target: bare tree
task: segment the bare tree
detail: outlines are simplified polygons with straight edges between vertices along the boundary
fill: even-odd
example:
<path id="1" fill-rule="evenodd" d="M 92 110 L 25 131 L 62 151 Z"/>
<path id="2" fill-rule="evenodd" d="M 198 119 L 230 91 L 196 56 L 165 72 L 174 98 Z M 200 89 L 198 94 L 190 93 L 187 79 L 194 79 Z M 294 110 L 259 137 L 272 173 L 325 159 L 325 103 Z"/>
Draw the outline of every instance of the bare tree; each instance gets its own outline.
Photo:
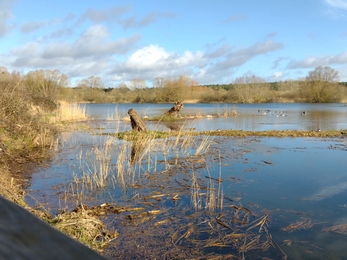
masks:
<path id="1" fill-rule="evenodd" d="M 69 82 L 68 77 L 64 74 L 57 70 L 52 71 L 50 70 L 35 70 L 37 71 L 32 71 L 28 73 L 25 77 L 25 86 L 28 91 L 33 97 L 36 100 L 45 100 L 53 102 L 56 100 L 58 94 L 59 88 L 67 87 Z"/>
<path id="2" fill-rule="evenodd" d="M 337 71 L 329 67 L 322 67 L 320 66 L 315 68 L 315 70 L 309 72 L 308 76 L 306 78 L 301 87 L 301 94 L 304 99 L 304 101 L 314 103 L 321 103 L 336 102 L 340 101 L 341 97 L 340 92 L 341 94 L 341 86 L 339 86 L 338 81 L 339 77 Z"/>
<path id="3" fill-rule="evenodd" d="M 94 88 L 104 88 L 104 85 L 101 78 L 96 76 L 91 76 L 89 77 L 81 80 L 78 85 L 79 87 Z"/>
<path id="4" fill-rule="evenodd" d="M 266 101 L 268 95 L 270 91 L 269 89 L 269 85 L 267 84 L 263 78 L 253 75 L 251 76 L 243 76 L 235 79 L 234 85 L 234 89 L 237 97 L 238 102 L 245 103 L 258 103 Z"/>
<path id="5" fill-rule="evenodd" d="M 128 86 L 132 91 L 136 93 L 136 97 L 134 101 L 136 103 L 146 102 L 145 91 L 143 90 L 147 89 L 146 83 L 145 80 L 140 79 L 136 78 L 132 80 L 131 81 L 128 85 Z"/>
<path id="6" fill-rule="evenodd" d="M 188 93 L 188 87 L 189 87 L 194 83 L 189 77 L 181 75 L 179 78 L 173 79 L 164 79 L 161 85 L 162 89 L 162 98 L 164 102 L 171 102 L 182 101 L 184 98 L 187 91 Z"/>

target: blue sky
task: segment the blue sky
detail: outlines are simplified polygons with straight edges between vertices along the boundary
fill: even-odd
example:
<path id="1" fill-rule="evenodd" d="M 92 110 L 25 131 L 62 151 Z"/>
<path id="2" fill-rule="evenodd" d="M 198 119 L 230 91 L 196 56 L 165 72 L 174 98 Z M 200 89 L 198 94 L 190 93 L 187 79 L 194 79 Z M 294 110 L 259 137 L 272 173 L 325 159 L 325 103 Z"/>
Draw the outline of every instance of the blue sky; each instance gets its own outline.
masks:
<path id="1" fill-rule="evenodd" d="M 72 86 L 82 79 L 92 76 L 102 77 L 105 87 L 116 87 L 135 79 L 143 79 L 149 87 L 157 77 L 169 78 L 184 75 L 201 84 L 218 84 L 231 83 L 238 77 L 246 75 L 255 75 L 269 81 L 296 80 L 305 77 L 318 66 L 329 66 L 338 71 L 340 81 L 347 81 L 347 0 L 169 0 L 80 0 L 0 0 L 0 66 L 11 72 L 15 70 L 25 73 L 32 70 L 42 69 L 59 70 L 70 78 Z"/>

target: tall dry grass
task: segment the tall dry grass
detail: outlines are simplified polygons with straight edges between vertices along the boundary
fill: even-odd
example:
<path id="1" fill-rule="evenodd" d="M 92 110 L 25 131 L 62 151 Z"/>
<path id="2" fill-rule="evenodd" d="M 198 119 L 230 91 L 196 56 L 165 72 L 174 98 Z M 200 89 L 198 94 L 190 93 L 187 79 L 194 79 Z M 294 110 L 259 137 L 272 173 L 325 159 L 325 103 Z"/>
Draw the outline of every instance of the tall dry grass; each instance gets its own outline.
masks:
<path id="1" fill-rule="evenodd" d="M 80 193 L 107 188 L 114 188 L 118 187 L 125 191 L 128 186 L 134 185 L 138 178 L 145 174 L 157 173 L 157 171 L 167 171 L 174 165 L 179 163 L 179 159 L 200 156 L 207 152 L 213 139 L 212 136 L 196 137 L 191 133 L 185 134 L 182 132 L 175 137 L 156 138 L 156 136 L 153 132 L 149 131 L 145 133 L 139 133 L 133 134 L 129 141 L 120 140 L 112 136 L 101 138 L 91 147 L 83 151 L 77 156 L 80 162 L 79 169 L 79 173 L 74 171 L 74 184 L 79 186 L 74 188 L 76 194 L 78 189 Z"/>
<path id="2" fill-rule="evenodd" d="M 55 114 L 56 115 L 51 118 L 51 122 L 54 123 L 68 121 L 82 121 L 87 119 L 86 111 L 86 107 L 84 104 L 68 103 L 64 101 L 60 101 L 59 104 L 58 108 Z"/>

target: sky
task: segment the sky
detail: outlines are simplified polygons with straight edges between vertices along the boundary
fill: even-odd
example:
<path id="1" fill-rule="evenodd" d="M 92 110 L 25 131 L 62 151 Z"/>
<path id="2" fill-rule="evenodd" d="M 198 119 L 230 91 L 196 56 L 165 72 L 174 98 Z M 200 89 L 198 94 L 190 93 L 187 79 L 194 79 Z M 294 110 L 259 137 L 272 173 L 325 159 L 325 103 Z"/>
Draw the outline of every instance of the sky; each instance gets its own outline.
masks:
<path id="1" fill-rule="evenodd" d="M 43 69 L 58 70 L 68 76 L 72 87 L 90 76 L 101 77 L 105 87 L 117 87 L 123 83 L 128 83 L 135 79 L 144 80 L 150 88 L 156 78 L 176 78 L 182 75 L 190 78 L 200 84 L 230 84 L 240 77 L 254 75 L 270 82 L 302 79 L 319 66 L 328 66 L 338 71 L 340 81 L 347 81 L 347 0 L 116 0 L 0 0 L 0 67 L 5 67 L 9 72 L 18 71 L 24 74 L 30 71 Z"/>

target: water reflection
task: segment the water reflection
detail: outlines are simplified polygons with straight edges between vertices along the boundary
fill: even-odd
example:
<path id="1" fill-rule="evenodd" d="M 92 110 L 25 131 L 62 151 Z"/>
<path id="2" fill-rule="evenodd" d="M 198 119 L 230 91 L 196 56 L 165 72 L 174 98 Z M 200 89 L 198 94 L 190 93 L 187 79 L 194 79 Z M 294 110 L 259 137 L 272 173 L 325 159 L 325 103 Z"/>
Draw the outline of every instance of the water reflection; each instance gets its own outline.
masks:
<path id="1" fill-rule="evenodd" d="M 234 117 L 220 118 L 204 118 L 185 121 L 185 128 L 196 128 L 198 131 L 223 129 L 248 130 L 256 131 L 273 130 L 310 130 L 315 131 L 320 130 L 334 130 L 347 129 L 347 107 L 340 104 L 298 104 L 238 104 L 232 105 L 210 104 L 186 104 L 180 114 L 187 115 L 214 115 L 221 114 L 226 111 L 237 110 L 238 116 Z M 120 119 L 127 116 L 126 111 L 131 108 L 136 109 L 141 116 L 147 116 L 152 117 L 161 115 L 167 111 L 173 104 L 87 104 L 87 111 L 88 115 L 101 120 L 105 120 L 108 118 L 116 118 Z M 180 126 L 175 123 L 167 123 L 166 129 L 177 130 Z M 149 129 L 155 129 L 162 128 L 166 124 L 160 124 L 150 123 Z"/>
<path id="2" fill-rule="evenodd" d="M 343 246 L 344 236 L 327 230 L 337 224 L 345 224 L 347 187 L 346 161 L 347 139 L 277 138 L 235 138 L 215 137 L 206 156 L 196 156 L 193 150 L 186 151 L 176 140 L 157 140 L 151 144 L 150 152 L 142 150 L 148 143 L 141 141 L 138 145 L 99 134 L 106 132 L 113 133 L 130 129 L 130 123 L 104 118 L 107 105 L 90 105 L 89 112 L 97 117 L 92 123 L 93 131 L 66 135 L 63 149 L 50 164 L 33 175 L 28 192 L 40 203 L 48 203 L 51 208 L 76 204 L 76 197 L 65 201 L 61 196 L 67 190 L 75 194 L 81 194 L 82 190 L 76 190 L 76 185 L 70 185 L 75 175 L 82 175 L 88 168 L 93 174 L 101 172 L 101 167 L 92 167 L 99 160 L 108 169 L 104 188 L 92 190 L 93 201 L 88 200 L 84 203 L 113 203 L 146 207 L 145 218 L 133 218 L 131 222 L 125 215 L 109 216 L 111 225 L 123 235 L 115 241 L 121 245 L 115 248 L 134 248 L 132 254 L 145 252 L 146 248 L 166 248 L 184 251 L 195 248 L 191 242 L 213 242 L 214 236 L 228 232 L 229 239 L 201 249 L 205 253 L 213 253 L 226 256 L 236 252 L 225 246 L 225 242 L 233 243 L 235 236 L 240 235 L 220 224 L 219 220 L 231 227 L 242 217 L 240 209 L 246 208 L 262 217 L 266 216 L 265 222 L 272 237 L 283 249 L 290 259 L 342 259 L 347 253 L 347 248 Z M 347 128 L 346 107 L 332 105 L 278 104 L 262 104 L 258 105 L 237 105 L 239 116 L 235 117 L 194 120 L 188 120 L 177 125 L 147 122 L 148 129 L 184 127 L 200 130 L 221 129 L 265 130 L 274 129 L 318 129 Z M 224 209 L 220 206 L 213 212 L 203 208 L 195 212 L 191 206 L 192 192 L 197 191 L 196 200 L 204 199 L 206 205 L 220 205 L 222 200 Z M 280 254 L 269 251 L 255 250 L 247 255 L 247 259 L 280 259 Z M 133 109 L 155 115 L 167 110 L 167 105 L 139 105 Z M 187 113 L 201 111 L 211 114 L 219 107 L 213 105 L 186 105 Z M 296 223 L 307 223 L 310 228 L 294 229 Z M 126 112 L 132 105 L 117 108 Z M 287 111 L 284 117 L 273 111 Z M 153 236 L 151 242 L 144 239 L 145 235 Z M 237 231 L 244 229 L 246 233 L 249 226 L 241 226 Z M 154 216 L 146 213 L 154 211 L 161 213 Z M 259 114 L 258 109 L 268 112 Z M 191 143 L 197 143 L 195 138 Z M 217 198 L 220 202 L 212 201 Z M 173 200 L 176 195 L 179 199 Z"/>

